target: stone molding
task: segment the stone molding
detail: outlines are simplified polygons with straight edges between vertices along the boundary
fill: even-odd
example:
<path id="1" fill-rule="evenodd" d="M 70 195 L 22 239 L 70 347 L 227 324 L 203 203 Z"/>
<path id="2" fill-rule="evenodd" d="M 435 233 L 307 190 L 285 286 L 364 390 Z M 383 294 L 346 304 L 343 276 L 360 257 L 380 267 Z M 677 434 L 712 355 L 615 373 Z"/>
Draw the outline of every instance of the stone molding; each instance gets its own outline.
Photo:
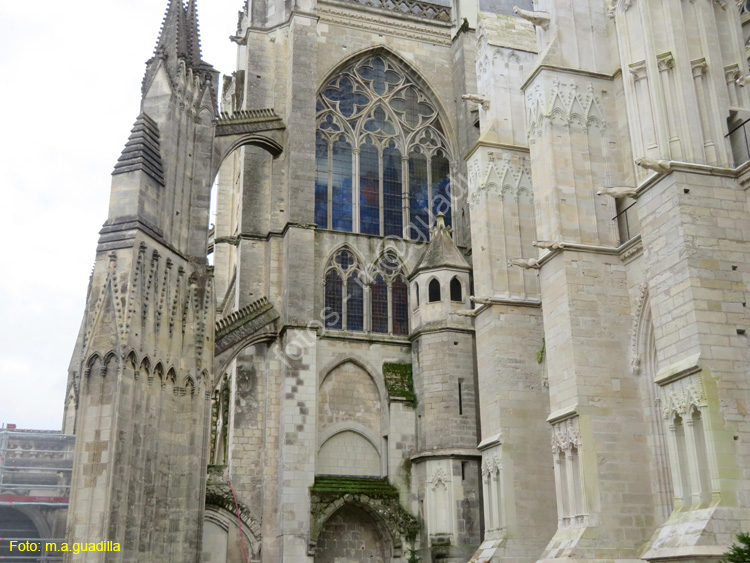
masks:
<path id="1" fill-rule="evenodd" d="M 448 47 L 452 44 L 449 27 L 441 22 L 425 20 L 424 23 L 415 21 L 411 23 L 410 18 L 403 21 L 395 21 L 391 18 L 377 14 L 375 10 L 369 10 L 363 7 L 356 7 L 342 3 L 329 2 L 317 5 L 321 23 L 326 23 L 340 25 L 344 27 L 360 29 L 381 35 L 385 34 Z M 430 26 L 441 26 L 435 29 L 430 29 Z"/>

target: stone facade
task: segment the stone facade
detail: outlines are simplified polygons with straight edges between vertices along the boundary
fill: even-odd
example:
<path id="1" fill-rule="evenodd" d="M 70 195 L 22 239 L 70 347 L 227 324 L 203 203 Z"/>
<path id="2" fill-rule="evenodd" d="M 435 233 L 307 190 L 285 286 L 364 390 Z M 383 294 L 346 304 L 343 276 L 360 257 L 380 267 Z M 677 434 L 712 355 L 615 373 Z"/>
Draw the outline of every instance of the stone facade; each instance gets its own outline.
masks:
<path id="1" fill-rule="evenodd" d="M 64 431 L 77 435 L 68 528 L 69 541 L 114 540 L 125 547 L 106 561 L 446 561 L 649 560 L 716 561 L 750 520 L 747 306 L 750 236 L 746 90 L 748 13 L 723 0 L 541 0 L 534 2 L 305 0 L 245 2 L 237 27 L 238 68 L 219 88 L 217 72 L 201 59 L 195 0 L 170 0 L 154 57 L 148 62 L 140 114 L 113 174 L 110 214 L 101 233 L 82 330 L 71 362 Z"/>

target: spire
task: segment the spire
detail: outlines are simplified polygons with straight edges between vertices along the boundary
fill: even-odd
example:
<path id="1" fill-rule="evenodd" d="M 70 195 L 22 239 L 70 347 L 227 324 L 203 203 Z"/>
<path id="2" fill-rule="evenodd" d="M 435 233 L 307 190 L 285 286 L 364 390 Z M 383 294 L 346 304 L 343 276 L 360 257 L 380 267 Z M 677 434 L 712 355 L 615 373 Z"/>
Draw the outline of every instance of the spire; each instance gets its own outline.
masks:
<path id="1" fill-rule="evenodd" d="M 152 59 L 148 60 L 147 77 L 148 77 L 157 59 L 165 60 L 171 75 L 177 70 L 177 66 L 180 59 L 184 60 L 188 67 L 195 70 L 202 65 L 201 50 L 197 9 L 197 0 L 188 0 L 187 6 L 183 5 L 183 0 L 169 0 Z"/>
<path id="2" fill-rule="evenodd" d="M 425 251 L 416 267 L 410 276 L 413 276 L 420 271 L 442 268 L 449 268 L 466 270 L 470 270 L 470 267 L 450 236 L 451 228 L 445 225 L 444 214 L 439 213 L 436 218 L 436 225 L 431 231 L 431 239 Z"/>
<path id="3" fill-rule="evenodd" d="M 194 65 L 198 66 L 201 62 L 201 54 L 200 31 L 197 9 L 197 0 L 188 0 L 187 8 L 188 38 L 189 56 Z"/>

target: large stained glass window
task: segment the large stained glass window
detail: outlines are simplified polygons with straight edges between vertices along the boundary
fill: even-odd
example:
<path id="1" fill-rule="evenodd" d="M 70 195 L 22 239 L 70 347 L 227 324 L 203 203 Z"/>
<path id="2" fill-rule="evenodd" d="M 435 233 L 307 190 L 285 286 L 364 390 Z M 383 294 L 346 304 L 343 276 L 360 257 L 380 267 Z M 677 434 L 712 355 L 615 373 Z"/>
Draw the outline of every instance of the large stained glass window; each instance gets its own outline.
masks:
<path id="1" fill-rule="evenodd" d="M 446 223 L 451 224 L 450 165 L 450 150 L 437 109 L 425 92 L 400 64 L 383 55 L 365 57 L 347 66 L 326 83 L 317 99 L 315 222 L 320 228 L 382 236 L 406 237 L 415 240 L 426 240 L 437 213 L 446 214 Z"/>

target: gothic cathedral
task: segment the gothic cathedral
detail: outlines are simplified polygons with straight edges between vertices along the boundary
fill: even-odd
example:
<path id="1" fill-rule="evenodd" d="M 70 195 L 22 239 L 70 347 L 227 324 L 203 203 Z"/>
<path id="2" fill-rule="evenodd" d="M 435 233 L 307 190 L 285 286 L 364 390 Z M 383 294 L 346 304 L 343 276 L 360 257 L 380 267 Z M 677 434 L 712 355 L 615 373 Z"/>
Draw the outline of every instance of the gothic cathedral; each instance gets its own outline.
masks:
<path id="1" fill-rule="evenodd" d="M 237 69 L 224 77 L 201 57 L 196 0 L 170 0 L 155 51 L 147 65 L 136 123 L 113 171 L 109 215 L 100 233 L 84 318 L 70 367 L 64 432 L 77 435 L 67 533 L 68 542 L 119 541 L 122 552 L 69 554 L 67 561 L 167 563 L 542 562 L 718 562 L 739 532 L 750 528 L 750 245 L 750 149 L 749 2 L 724 0 L 282 0 L 250 0 L 240 12 L 236 31 Z"/>

